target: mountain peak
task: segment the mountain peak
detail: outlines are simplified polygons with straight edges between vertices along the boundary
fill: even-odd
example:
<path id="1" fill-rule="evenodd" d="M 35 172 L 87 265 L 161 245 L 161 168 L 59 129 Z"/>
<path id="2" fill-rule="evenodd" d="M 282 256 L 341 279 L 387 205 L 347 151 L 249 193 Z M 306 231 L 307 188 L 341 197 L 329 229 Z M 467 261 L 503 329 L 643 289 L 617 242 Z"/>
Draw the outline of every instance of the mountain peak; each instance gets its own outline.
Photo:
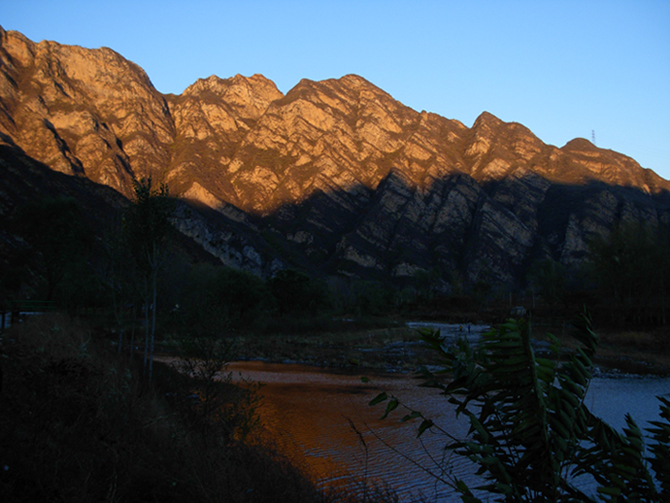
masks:
<path id="1" fill-rule="evenodd" d="M 348 74 L 343 76 L 338 80 L 344 84 L 353 87 L 361 87 L 366 86 L 377 87 L 366 79 L 356 74 Z"/>
<path id="2" fill-rule="evenodd" d="M 584 138 L 575 138 L 566 143 L 562 148 L 562 150 L 571 151 L 599 151 L 598 147 L 588 140 Z"/>
<path id="3" fill-rule="evenodd" d="M 188 95 L 201 93 L 207 91 L 223 96 L 235 89 L 246 88 L 252 94 L 264 95 L 271 101 L 275 99 L 281 98 L 282 94 L 277 88 L 274 82 L 260 74 L 255 74 L 251 77 L 247 77 L 237 74 L 231 78 L 223 79 L 215 75 L 212 75 L 203 79 L 199 79 L 185 90 L 183 95 Z"/>
<path id="4" fill-rule="evenodd" d="M 477 129 L 483 127 L 498 127 L 504 124 L 504 122 L 494 115 L 487 111 L 483 111 L 476 119 L 473 125 L 473 129 Z"/>

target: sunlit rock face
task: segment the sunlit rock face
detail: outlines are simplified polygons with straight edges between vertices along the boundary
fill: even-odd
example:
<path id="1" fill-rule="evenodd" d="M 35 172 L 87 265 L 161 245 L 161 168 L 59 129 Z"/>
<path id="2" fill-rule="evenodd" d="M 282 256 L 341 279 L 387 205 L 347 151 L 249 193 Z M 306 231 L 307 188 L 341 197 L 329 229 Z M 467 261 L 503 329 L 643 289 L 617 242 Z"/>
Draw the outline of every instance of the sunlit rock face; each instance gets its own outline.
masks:
<path id="1" fill-rule="evenodd" d="M 0 131 L 9 137 L 29 155 L 61 172 L 84 176 L 129 194 L 132 177 L 149 175 L 156 166 L 164 166 L 169 160 L 169 146 L 173 143 L 174 127 L 165 98 L 155 90 L 143 70 L 108 48 L 90 50 L 49 42 L 33 43 L 18 33 L 2 31 L 1 36 L 0 61 L 2 70 Z"/>
<path id="2" fill-rule="evenodd" d="M 214 210 L 205 217 L 195 209 L 182 215 L 180 229 L 226 263 L 267 275 L 281 267 L 298 266 L 315 272 L 369 278 L 410 278 L 419 271 L 439 268 L 446 279 L 457 274 L 470 283 L 482 280 L 518 284 L 533 261 L 549 257 L 571 266 L 583 263 L 590 238 L 607 232 L 620 219 L 670 223 L 669 183 L 623 154 L 597 148 L 586 140 L 577 139 L 560 148 L 545 144 L 522 125 L 503 122 L 485 111 L 470 128 L 455 120 L 408 108 L 356 74 L 318 82 L 303 80 L 284 96 L 271 81 L 261 75 L 200 79 L 178 96 L 159 94 L 143 70 L 108 48 L 92 50 L 50 42 L 34 43 L 18 33 L 0 30 L 0 139 L 57 171 L 90 179 L 132 196 L 132 180 L 148 176 L 169 186 L 171 193 Z"/>

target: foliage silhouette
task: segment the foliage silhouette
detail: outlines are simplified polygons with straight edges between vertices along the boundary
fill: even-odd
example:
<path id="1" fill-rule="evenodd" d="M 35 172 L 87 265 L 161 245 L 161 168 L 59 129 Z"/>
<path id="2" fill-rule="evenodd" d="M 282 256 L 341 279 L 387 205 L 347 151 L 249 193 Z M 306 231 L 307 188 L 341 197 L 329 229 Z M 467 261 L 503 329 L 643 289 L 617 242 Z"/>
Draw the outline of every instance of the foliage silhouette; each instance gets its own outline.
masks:
<path id="1" fill-rule="evenodd" d="M 302 272 L 287 269 L 278 271 L 273 278 L 268 281 L 268 286 L 276 301 L 279 312 L 282 316 L 288 313 L 305 312 L 313 312 L 318 308 L 326 305 L 328 301 L 326 287 Z"/>
<path id="2" fill-rule="evenodd" d="M 77 202 L 73 199 L 62 197 L 58 198 L 47 198 L 30 202 L 18 208 L 13 218 L 13 224 L 18 232 L 31 246 L 36 255 L 33 260 L 43 272 L 46 283 L 46 301 L 53 300 L 57 289 L 64 281 L 70 272 L 84 261 L 92 240 L 92 233 Z M 80 272 L 73 276 L 82 276 Z"/>
<path id="3" fill-rule="evenodd" d="M 126 216 L 126 230 L 131 250 L 141 276 L 140 280 L 144 288 L 145 336 L 145 346 L 144 359 L 145 365 L 148 369 L 149 380 L 152 376 L 157 304 L 157 284 L 158 274 L 164 263 L 166 247 L 166 241 L 173 227 L 170 221 L 174 208 L 173 202 L 170 198 L 167 185 L 161 185 L 159 189 L 152 188 L 152 178 L 143 179 L 134 182 L 135 198 L 135 203 L 129 210 Z M 151 311 L 151 324 L 149 324 L 149 315 Z"/>
<path id="4" fill-rule="evenodd" d="M 219 336 L 227 329 L 235 330 L 253 328 L 259 325 L 270 303 L 271 295 L 263 280 L 249 272 L 224 266 L 214 266 L 207 264 L 199 264 L 189 271 L 183 293 L 179 299 L 179 311 L 182 322 L 192 329 L 201 327 L 204 335 Z"/>
<path id="5" fill-rule="evenodd" d="M 535 263 L 529 268 L 528 278 L 531 288 L 542 296 L 549 306 L 551 314 L 555 314 L 556 305 L 562 300 L 566 292 L 565 279 L 566 274 L 565 267 L 549 258 Z"/>
<path id="6" fill-rule="evenodd" d="M 667 225 L 645 225 L 629 222 L 622 222 L 611 231 L 608 236 L 593 239 L 589 247 L 591 270 L 602 292 L 601 296 L 609 306 L 611 321 L 619 326 L 624 323 L 667 325 L 667 306 L 670 293 L 670 233 Z"/>
<path id="7" fill-rule="evenodd" d="M 194 379 L 157 362 L 152 383 L 144 378 L 141 362 L 115 356 L 107 340 L 85 323 L 60 314 L 51 313 L 33 317 L 11 328 L 0 339 L 0 362 L 4 375 L 0 398 L 0 498 L 3 503 L 44 501 L 67 502 L 221 502 L 312 502 L 347 501 L 336 494 L 330 497 L 319 491 L 307 477 L 269 444 L 239 438 L 254 425 L 253 394 L 221 381 Z M 208 357 L 207 348 L 225 359 L 225 348 L 198 341 L 187 354 Z M 203 384 L 207 384 L 210 400 L 206 409 L 193 395 L 203 396 Z M 210 406 L 217 403 L 227 414 L 219 414 Z"/>

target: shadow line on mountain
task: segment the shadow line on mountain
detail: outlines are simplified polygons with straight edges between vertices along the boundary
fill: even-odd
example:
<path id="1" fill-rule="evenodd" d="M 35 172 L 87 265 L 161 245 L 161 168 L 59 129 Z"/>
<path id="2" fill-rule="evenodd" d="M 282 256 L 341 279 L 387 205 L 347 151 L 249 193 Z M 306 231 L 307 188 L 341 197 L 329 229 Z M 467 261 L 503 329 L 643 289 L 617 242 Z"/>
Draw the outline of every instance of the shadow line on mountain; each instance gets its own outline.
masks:
<path id="1" fill-rule="evenodd" d="M 670 192 L 651 195 L 632 187 L 612 186 L 600 181 L 592 181 L 582 184 L 554 184 L 536 175 L 507 178 L 480 184 L 466 174 L 450 175 L 434 181 L 428 188 L 413 187 L 399 172 L 391 171 L 374 190 L 361 184 L 332 192 L 318 191 L 301 202 L 285 204 L 267 215 L 246 214 L 249 222 L 266 238 L 271 238 L 270 248 L 279 249 L 283 262 L 319 274 L 341 274 L 372 279 L 411 278 L 416 271 L 438 267 L 444 270 L 457 270 L 470 281 L 491 277 L 513 284 L 521 282 L 529 266 L 535 261 L 547 258 L 572 265 L 585 259 L 588 240 L 595 235 L 604 233 L 620 220 L 670 222 Z"/>
<path id="2" fill-rule="evenodd" d="M 513 285 L 522 283 L 531 264 L 546 257 L 571 266 L 584 260 L 589 237 L 606 231 L 621 220 L 670 224 L 670 192 L 651 195 L 632 187 L 613 186 L 597 180 L 578 185 L 551 183 L 536 175 L 505 179 L 480 184 L 466 174 L 455 174 L 436 180 L 427 188 L 416 188 L 397 171 L 391 171 L 374 190 L 361 185 L 333 192 L 318 191 L 300 203 L 282 205 L 270 214 L 263 216 L 244 211 L 227 202 L 216 209 L 186 199 L 179 204 L 178 226 L 192 247 L 201 247 L 206 253 L 198 255 L 250 270 L 266 278 L 281 268 L 301 269 L 315 275 L 343 275 L 385 281 L 410 281 L 419 270 L 440 269 L 444 275 L 460 274 L 470 284 L 479 280 L 498 281 Z M 0 188 L 4 195 L 0 210 L 7 220 L 15 207 L 37 197 L 67 196 L 75 198 L 91 218 L 101 221 L 128 206 L 128 200 L 115 190 L 84 178 L 59 173 L 26 155 L 17 147 L 0 144 L 0 161 L 3 167 Z"/>

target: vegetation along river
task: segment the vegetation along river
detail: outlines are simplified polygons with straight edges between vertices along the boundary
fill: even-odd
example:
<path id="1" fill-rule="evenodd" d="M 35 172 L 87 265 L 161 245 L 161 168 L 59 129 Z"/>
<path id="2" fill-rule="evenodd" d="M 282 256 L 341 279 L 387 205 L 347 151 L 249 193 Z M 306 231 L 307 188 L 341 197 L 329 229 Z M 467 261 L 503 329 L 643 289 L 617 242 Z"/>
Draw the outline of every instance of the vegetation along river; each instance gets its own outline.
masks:
<path id="1" fill-rule="evenodd" d="M 384 411 L 384 405 L 368 406 L 369 401 L 381 390 L 394 395 L 457 437 L 466 434 L 468 424 L 464 418 L 455 419 L 454 408 L 436 390 L 417 387 L 417 381 L 407 374 L 369 376 L 372 382 L 363 383 L 359 374 L 293 364 L 275 364 L 260 362 L 234 362 L 230 367 L 234 374 L 263 383 L 260 413 L 263 423 L 276 439 L 280 447 L 325 485 L 337 485 L 362 493 L 366 486 L 385 485 L 396 490 L 402 502 L 416 501 L 422 496 L 427 501 L 446 501 L 459 500 L 451 489 L 427 472 L 440 475 L 442 467 L 451 466 L 452 474 L 474 485 L 474 466 L 464 459 L 454 455 L 445 465 L 443 457 L 444 437 L 429 430 L 420 439 L 416 438 L 417 422 L 400 423 L 405 412 L 400 409 L 383 421 L 379 419 Z M 659 418 L 657 395 L 670 396 L 670 378 L 619 376 L 593 378 L 587 397 L 587 407 L 619 430 L 624 426 L 624 415 L 629 412 L 641 427 L 648 426 L 647 421 Z M 479 327 L 473 328 L 473 338 L 480 332 Z"/>

